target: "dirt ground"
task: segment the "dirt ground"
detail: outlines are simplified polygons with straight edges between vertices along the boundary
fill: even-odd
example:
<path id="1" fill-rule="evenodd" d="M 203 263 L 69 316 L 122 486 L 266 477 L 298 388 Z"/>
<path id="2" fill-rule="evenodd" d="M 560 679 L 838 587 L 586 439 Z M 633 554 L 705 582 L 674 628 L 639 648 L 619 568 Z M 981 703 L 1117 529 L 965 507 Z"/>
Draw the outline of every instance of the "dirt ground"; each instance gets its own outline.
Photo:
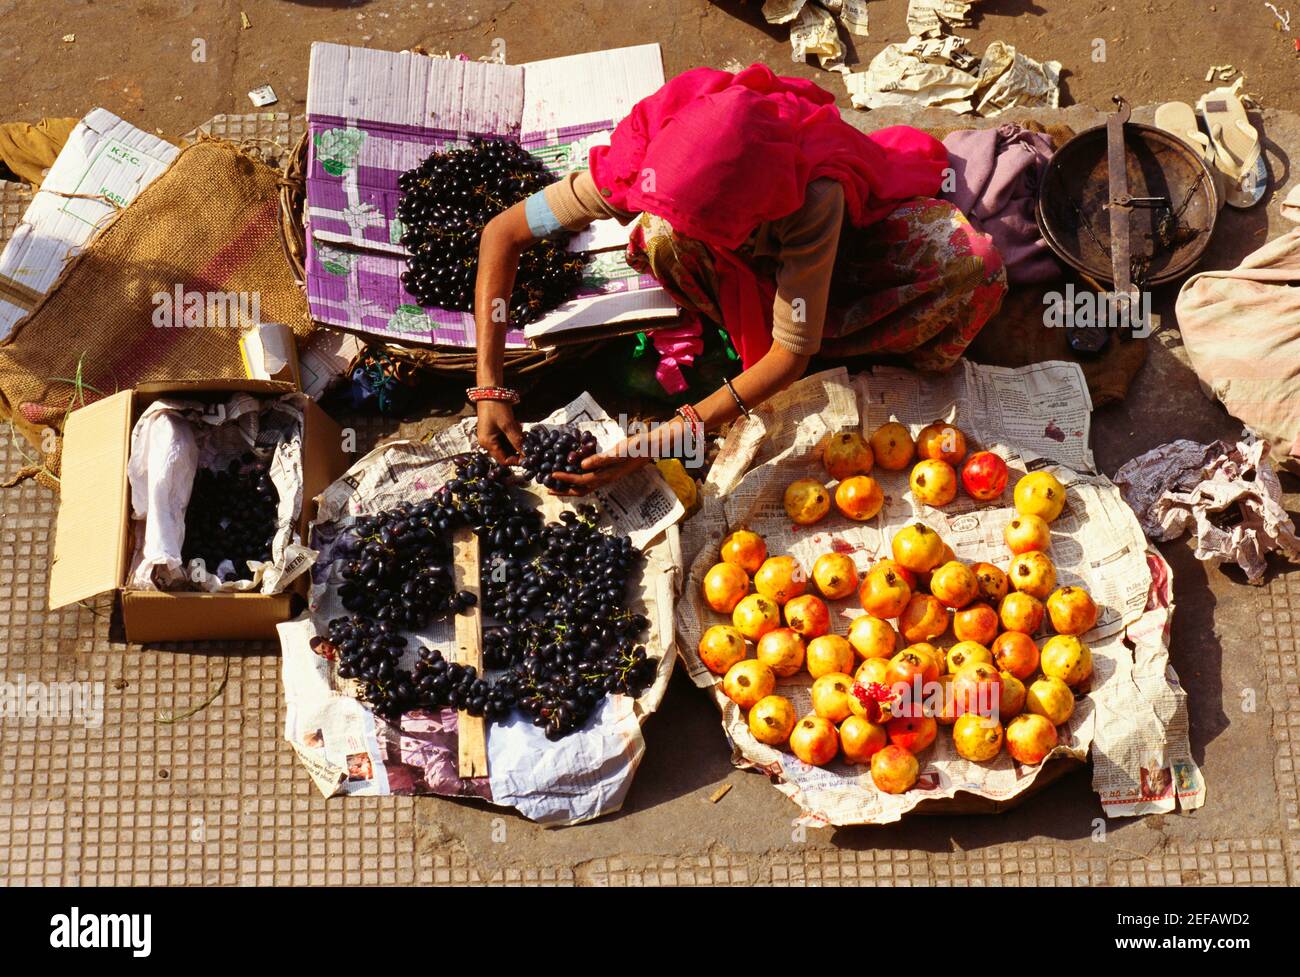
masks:
<path id="1" fill-rule="evenodd" d="M 1109 822 L 1098 835 L 1099 805 L 1082 770 L 1000 817 L 917 817 L 886 828 L 794 833 L 795 808 L 758 774 L 734 770 L 714 708 L 679 674 L 646 733 L 648 751 L 623 812 L 598 823 L 551 832 L 494 809 L 436 799 L 324 800 L 282 740 L 283 711 L 276 648 L 197 645 L 142 649 L 109 643 L 101 608 L 46 612 L 44 587 L 55 499 L 29 482 L 0 498 L 0 625 L 5 632 L 2 673 L 106 683 L 104 727 L 89 731 L 7 724 L 0 731 L 0 880 L 97 884 L 370 883 L 417 882 L 923 884 L 1283 884 L 1300 880 L 1297 647 L 1300 636 L 1300 572 L 1277 570 L 1261 589 L 1198 562 L 1185 541 L 1162 546 L 1177 581 L 1172 661 L 1189 693 L 1194 756 L 1209 780 L 1208 805 L 1198 813 Z M 269 82 L 281 97 L 276 112 L 303 112 L 310 40 L 486 55 L 500 37 L 512 62 L 648 41 L 662 42 L 669 75 L 701 63 L 719 67 L 758 60 L 816 79 L 846 100 L 838 76 L 790 63 L 785 31 L 762 24 L 758 1 L 507 0 L 408 2 L 325 0 L 163 0 L 115 3 L 86 0 L 0 0 L 0 121 L 74 115 L 100 104 L 142 127 L 175 137 L 222 113 L 251 113 L 246 91 Z M 1136 105 L 1200 95 L 1208 65 L 1233 63 L 1261 104 L 1279 190 L 1296 182 L 1284 161 L 1300 152 L 1295 43 L 1261 1 L 987 0 L 969 36 L 975 51 L 1000 38 L 1036 57 L 1063 61 L 1068 123 L 1080 129 L 1119 92 Z M 1200 393 L 1172 321 L 1151 340 L 1148 361 L 1125 403 L 1096 412 L 1093 447 L 1104 472 L 1164 440 L 1236 436 L 1241 426 Z M 1203 266 L 1228 267 L 1282 229 L 1275 196 L 1249 214 L 1226 213 Z M 886 43 L 904 38 L 905 0 L 872 0 L 872 36 L 857 42 L 853 60 L 864 63 Z M 226 674 L 223 694 L 188 721 L 163 726 L 154 717 L 204 700 Z M 5 196 L 4 235 L 11 233 L 23 200 Z M 14 448 L 0 443 L 0 471 L 19 467 Z M 1260 691 L 1256 712 L 1239 707 L 1245 688 Z M 1106 61 L 1092 61 L 1096 38 L 1106 40 Z M 1174 293 L 1164 290 L 1157 305 L 1168 316 Z M 716 804 L 708 800 L 722 783 L 732 790 Z M 375 424 L 369 438 L 392 431 Z"/>
<path id="2" fill-rule="evenodd" d="M 762 60 L 786 72 L 815 78 L 849 104 L 838 76 L 791 62 L 786 28 L 764 23 L 757 0 L 505 0 L 183 0 L 1 0 L 0 118 L 32 120 L 45 115 L 77 115 L 98 104 L 143 127 L 178 136 L 217 114 L 252 111 L 246 92 L 270 83 L 280 98 L 277 110 L 299 113 L 305 109 L 308 49 L 311 39 L 395 49 L 415 46 L 478 57 L 492 53 L 494 39 L 505 41 L 507 60 L 518 62 L 657 40 L 663 45 L 668 75 L 702 64 L 716 67 Z M 1205 91 L 1208 66 L 1231 64 L 1246 74 L 1246 89 L 1268 107 L 1290 108 L 1300 90 L 1300 58 L 1292 38 L 1300 38 L 1300 5 L 1290 34 L 1260 0 L 1040 0 L 984 0 L 973 28 L 961 31 L 978 53 L 992 40 L 1005 40 L 1035 59 L 1055 59 L 1064 65 L 1063 103 L 1105 106 L 1116 93 L 1136 104 L 1173 98 L 1194 99 Z M 850 38 L 850 65 L 864 66 L 884 45 L 906 38 L 906 0 L 871 0 L 869 38 Z M 1105 41 L 1104 61 L 1097 61 L 1097 38 Z M 241 10 L 251 26 L 241 29 Z"/>

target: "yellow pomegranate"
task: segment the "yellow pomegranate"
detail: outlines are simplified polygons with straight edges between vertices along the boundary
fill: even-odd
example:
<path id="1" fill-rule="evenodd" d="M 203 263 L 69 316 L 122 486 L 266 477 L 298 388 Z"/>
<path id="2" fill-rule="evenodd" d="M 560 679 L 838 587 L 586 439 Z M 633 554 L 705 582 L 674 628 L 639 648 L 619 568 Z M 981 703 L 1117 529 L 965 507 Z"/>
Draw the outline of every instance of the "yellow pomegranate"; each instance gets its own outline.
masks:
<path id="1" fill-rule="evenodd" d="M 1043 677 L 1031 683 L 1026 691 L 1025 706 L 1029 711 L 1043 716 L 1055 726 L 1061 725 L 1069 720 L 1074 710 L 1074 697 L 1069 687 L 1060 679 L 1051 677 Z"/>
<path id="2" fill-rule="evenodd" d="M 892 558 L 909 571 L 920 574 L 931 570 L 940 564 L 945 552 L 945 545 L 939 534 L 929 527 L 921 523 L 915 523 L 905 527 L 893 536 L 891 543 Z"/>
<path id="3" fill-rule="evenodd" d="M 829 510 L 831 502 L 830 494 L 824 485 L 813 479 L 798 479 L 786 488 L 783 499 L 784 508 L 790 519 L 798 525 L 811 525 L 823 518 Z"/>
<path id="4" fill-rule="evenodd" d="M 1003 743 L 1004 732 L 1001 723 L 994 719 L 967 713 L 957 718 L 953 728 L 953 740 L 956 750 L 961 757 L 974 762 L 987 762 L 995 758 L 1000 751 Z"/>
<path id="5" fill-rule="evenodd" d="M 900 794 L 905 792 L 915 784 L 919 776 L 919 764 L 914 755 L 902 747 L 890 744 L 877 751 L 871 758 L 871 773 L 873 782 L 880 791 L 890 794 Z"/>
<path id="6" fill-rule="evenodd" d="M 1043 716 L 1035 713 L 1026 713 L 1011 720 L 1006 727 L 1005 736 L 1007 751 L 1019 763 L 1030 765 L 1040 764 L 1057 745 L 1059 740 L 1056 726 Z"/>
<path id="7" fill-rule="evenodd" d="M 848 638 L 849 644 L 858 654 L 867 659 L 876 658 L 888 659 L 895 653 L 898 636 L 894 629 L 887 621 L 869 614 L 865 614 L 853 619 L 849 627 Z"/>
<path id="8" fill-rule="evenodd" d="M 855 521 L 866 521 L 875 517 L 883 507 L 884 501 L 883 491 L 875 479 L 869 476 L 861 475 L 851 477 L 840 482 L 836 487 L 834 494 L 834 500 L 837 510 L 846 517 Z"/>
<path id="9" fill-rule="evenodd" d="M 870 658 L 863 661 L 858 667 L 854 675 L 855 682 L 867 686 L 874 684 L 885 686 L 889 685 L 889 660 L 882 658 Z"/>
<path id="10" fill-rule="evenodd" d="M 746 650 L 745 639 L 735 627 L 724 625 L 716 625 L 707 629 L 699 641 L 698 650 L 701 660 L 711 672 L 725 675 L 732 666 L 745 658 Z"/>
<path id="11" fill-rule="evenodd" d="M 1007 525 L 1004 531 L 1004 540 L 1013 554 L 1017 555 L 1037 550 L 1047 552 L 1051 544 L 1050 527 L 1046 521 L 1035 515 L 1020 514 L 1013 518 Z"/>
<path id="12" fill-rule="evenodd" d="M 994 660 L 991 651 L 983 645 L 973 641 L 961 641 L 949 647 L 946 658 L 946 663 L 949 672 L 955 673 L 966 665 L 974 663 L 992 664 Z"/>
<path id="13" fill-rule="evenodd" d="M 1010 672 L 1004 670 L 999 673 L 1001 681 L 1001 694 L 999 706 L 1000 716 L 1003 720 L 1008 720 L 1020 714 L 1025 706 L 1027 691 L 1025 686 L 1019 678 Z"/>
<path id="14" fill-rule="evenodd" d="M 998 566 L 985 562 L 981 562 L 974 565 L 973 569 L 979 585 L 980 597 L 996 607 L 1009 592 L 1009 582 L 1004 572 Z"/>
<path id="15" fill-rule="evenodd" d="M 725 675 L 723 681 L 724 694 L 742 709 L 750 709 L 759 701 L 773 692 L 776 679 L 774 674 L 768 666 L 754 659 L 745 659 L 732 666 Z"/>
<path id="16" fill-rule="evenodd" d="M 846 431 L 830 436 L 823 447 L 822 461 L 828 475 L 833 479 L 841 481 L 853 476 L 870 474 L 874 464 L 873 452 L 867 439 L 858 431 Z"/>
<path id="17" fill-rule="evenodd" d="M 933 596 L 946 606 L 953 609 L 961 609 L 971 603 L 979 594 L 979 585 L 977 577 L 971 568 L 956 560 L 950 560 L 933 571 L 930 582 L 930 591 Z"/>
<path id="18" fill-rule="evenodd" d="M 922 428 L 916 439 L 917 457 L 942 461 L 954 467 L 964 458 L 967 450 L 967 440 L 963 433 L 955 426 L 941 421 L 936 421 Z"/>
<path id="19" fill-rule="evenodd" d="M 1017 482 L 1013 495 L 1016 511 L 1021 514 L 1037 516 L 1050 523 L 1060 515 L 1066 500 L 1066 490 L 1059 480 L 1047 471 L 1038 471 L 1027 474 Z"/>
<path id="20" fill-rule="evenodd" d="M 787 625 L 806 639 L 811 639 L 826 635 L 830 630 L 830 619 L 828 607 L 818 596 L 805 594 L 788 601 L 783 607 L 783 611 Z"/>
<path id="21" fill-rule="evenodd" d="M 923 594 L 913 594 L 899 618 L 899 630 L 905 639 L 911 642 L 929 641 L 942 635 L 947 631 L 949 624 L 949 612 L 933 595 Z"/>
<path id="22" fill-rule="evenodd" d="M 945 461 L 926 459 L 913 466 L 909 479 L 909 484 L 914 497 L 918 503 L 936 508 L 942 507 L 953 501 L 957 493 L 957 475 L 952 466 Z"/>
<path id="23" fill-rule="evenodd" d="M 1057 589 L 1046 601 L 1047 610 L 1053 627 L 1059 634 L 1076 635 L 1084 634 L 1095 626 L 1098 615 L 1098 609 L 1087 591 L 1077 587 L 1068 586 Z"/>
<path id="24" fill-rule="evenodd" d="M 983 716 L 996 716 L 1000 709 L 1001 683 L 1000 672 L 991 664 L 974 662 L 964 666 L 954 674 L 952 689 L 955 701 L 955 711 L 958 716 L 973 712 Z"/>
<path id="25" fill-rule="evenodd" d="M 845 719 L 839 726 L 839 738 L 845 761 L 851 764 L 862 764 L 869 763 L 872 756 L 887 745 L 887 735 L 884 727 L 871 722 L 862 716 L 852 715 Z"/>
<path id="26" fill-rule="evenodd" d="M 1044 675 L 1060 680 L 1072 688 L 1079 686 L 1091 676 L 1093 667 L 1090 649 L 1078 637 L 1070 635 L 1058 635 L 1049 639 L 1043 646 L 1040 657 L 1040 667 Z"/>
<path id="27" fill-rule="evenodd" d="M 846 639 L 838 635 L 827 634 L 818 637 L 809 642 L 806 649 L 806 665 L 808 673 L 815 679 L 828 674 L 852 672 L 856 659 L 852 646 Z"/>
<path id="28" fill-rule="evenodd" d="M 780 746 L 787 742 L 798 720 L 792 703 L 784 697 L 777 695 L 768 695 L 758 701 L 749 711 L 747 722 L 752 735 L 762 743 L 772 746 Z"/>
<path id="29" fill-rule="evenodd" d="M 1033 551 L 1014 556 L 1008 571 L 1008 578 L 1015 591 L 1028 594 L 1042 601 L 1046 600 L 1055 588 L 1056 582 L 1056 573 L 1054 565 L 1047 555 L 1039 551 Z"/>
<path id="30" fill-rule="evenodd" d="M 953 633 L 959 641 L 973 641 L 989 647 L 999 633 L 1000 623 L 996 610 L 989 604 L 982 601 L 970 604 L 955 613 L 953 617 Z"/>
<path id="31" fill-rule="evenodd" d="M 720 548 L 720 558 L 722 562 L 738 566 L 748 575 L 755 574 L 767 557 L 767 551 L 764 539 L 757 533 L 744 529 L 734 531 L 724 538 Z"/>
<path id="32" fill-rule="evenodd" d="M 807 588 L 807 577 L 802 567 L 794 557 L 787 555 L 768 557 L 755 575 L 753 581 L 755 590 L 761 595 L 781 605 L 805 593 Z"/>
<path id="33" fill-rule="evenodd" d="M 915 445 L 907 428 L 898 422 L 892 421 L 882 425 L 871 435 L 870 444 L 876 464 L 884 469 L 892 471 L 901 471 L 911 463 L 915 454 Z"/>
<path id="34" fill-rule="evenodd" d="M 834 600 L 847 597 L 858 588 L 859 577 L 855 562 L 846 554 L 827 553 L 818 557 L 814 564 L 812 574 L 814 582 L 821 594 L 827 599 Z"/>
<path id="35" fill-rule="evenodd" d="M 733 625 L 743 637 L 751 641 L 757 641 L 765 634 L 780 626 L 780 607 L 772 600 L 760 594 L 750 594 L 743 598 L 732 612 Z"/>
<path id="36" fill-rule="evenodd" d="M 832 761 L 839 751 L 839 739 L 837 729 L 830 721 L 813 714 L 804 717 L 797 723 L 789 740 L 791 751 L 803 762 L 813 766 L 820 766 Z"/>
<path id="37" fill-rule="evenodd" d="M 912 595 L 911 589 L 902 576 L 890 567 L 878 567 L 867 574 L 859 590 L 859 597 L 862 607 L 871 615 L 881 618 L 893 618 L 901 614 L 906 607 Z"/>
<path id="38" fill-rule="evenodd" d="M 1003 627 L 1007 631 L 1021 632 L 1027 635 L 1032 635 L 1040 628 L 1045 612 L 1044 606 L 1038 599 L 1027 593 L 1015 592 L 1009 594 L 1002 600 L 999 610 L 999 617 Z"/>
<path id="39" fill-rule="evenodd" d="M 830 673 L 816 678 L 811 688 L 811 700 L 815 714 L 836 724 L 840 723 L 852 713 L 850 703 L 853 698 L 850 690 L 853 684 L 853 679 L 850 675 L 842 673 Z"/>
<path id="40" fill-rule="evenodd" d="M 791 677 L 803 667 L 806 654 L 805 642 L 798 633 L 788 628 L 779 628 L 768 632 L 759 639 L 756 648 L 757 659 L 770 667 L 777 677 Z"/>
<path id="41" fill-rule="evenodd" d="M 706 602 L 715 612 L 730 614 L 748 591 L 750 584 L 750 579 L 740 567 L 728 563 L 715 564 L 706 574 L 703 583 L 703 591 Z"/>

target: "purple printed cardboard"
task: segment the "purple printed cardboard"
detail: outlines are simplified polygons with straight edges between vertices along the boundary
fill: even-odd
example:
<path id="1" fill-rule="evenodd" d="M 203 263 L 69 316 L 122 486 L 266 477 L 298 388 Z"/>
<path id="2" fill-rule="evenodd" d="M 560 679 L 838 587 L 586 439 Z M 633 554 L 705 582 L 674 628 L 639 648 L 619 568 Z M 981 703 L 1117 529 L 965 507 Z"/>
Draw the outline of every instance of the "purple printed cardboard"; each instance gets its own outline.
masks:
<path id="1" fill-rule="evenodd" d="M 541 158 L 557 176 L 585 166 L 589 148 L 604 141 L 636 102 L 664 84 L 661 55 L 657 44 L 596 52 L 516 66 L 317 43 L 312 45 L 308 90 L 309 166 L 307 183 L 308 295 L 315 320 L 402 343 L 464 348 L 475 346 L 473 319 L 470 313 L 423 307 L 400 284 L 405 265 L 401 222 L 397 218 L 398 176 L 438 150 L 483 137 L 514 139 Z M 588 252 L 589 264 L 575 298 L 506 339 L 509 346 L 545 345 L 577 330 L 676 316 L 676 307 L 654 279 L 631 270 L 622 256 L 628 233 L 614 222 L 601 222 L 574 238 L 571 248 Z"/>

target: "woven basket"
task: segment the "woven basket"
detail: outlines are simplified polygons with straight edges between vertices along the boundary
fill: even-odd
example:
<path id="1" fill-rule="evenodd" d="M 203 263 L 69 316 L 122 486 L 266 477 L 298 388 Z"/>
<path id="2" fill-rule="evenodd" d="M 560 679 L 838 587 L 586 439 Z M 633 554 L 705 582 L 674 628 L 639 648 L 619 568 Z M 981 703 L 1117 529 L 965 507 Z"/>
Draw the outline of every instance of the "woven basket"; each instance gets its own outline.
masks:
<path id="1" fill-rule="evenodd" d="M 304 219 L 309 134 L 304 133 L 287 159 L 280 191 L 282 241 L 286 257 L 305 293 L 306 285 L 306 241 Z M 369 334 L 357 333 L 373 345 L 381 345 L 392 356 L 438 374 L 472 377 L 476 367 L 476 352 L 472 350 L 439 350 L 386 343 Z M 546 349 L 507 349 L 504 355 L 504 367 L 511 377 L 523 378 L 556 364 L 581 359 L 603 346 L 608 340 L 603 339 Z M 316 323 L 325 328 L 338 328 L 329 324 Z"/>

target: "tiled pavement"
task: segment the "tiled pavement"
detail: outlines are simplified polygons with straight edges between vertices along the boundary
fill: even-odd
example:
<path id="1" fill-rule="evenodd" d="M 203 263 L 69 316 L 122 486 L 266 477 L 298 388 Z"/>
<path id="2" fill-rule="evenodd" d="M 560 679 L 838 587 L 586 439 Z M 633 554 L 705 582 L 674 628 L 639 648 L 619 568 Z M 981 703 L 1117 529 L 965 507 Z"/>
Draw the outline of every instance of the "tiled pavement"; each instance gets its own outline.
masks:
<path id="1" fill-rule="evenodd" d="M 1258 625 L 1258 639 L 1236 644 L 1259 656 L 1272 737 L 1260 729 L 1254 745 L 1274 749 L 1273 785 L 1259 784 L 1253 795 L 1227 787 L 1232 770 L 1206 763 L 1211 804 L 1166 835 L 1160 818 L 1112 829 L 1113 845 L 1089 845 L 1086 828 L 1060 840 L 1038 836 L 1032 820 L 1007 821 L 1024 841 L 997 835 L 970 841 L 971 819 L 933 818 L 914 835 L 817 834 L 806 844 L 790 845 L 786 826 L 795 809 L 752 774 L 725 771 L 725 761 L 709 753 L 710 768 L 737 788 L 731 798 L 707 806 L 695 784 L 648 799 L 634 787 L 630 812 L 611 822 L 548 833 L 510 819 L 520 843 L 499 863 L 476 839 L 499 813 L 436 799 L 323 799 L 281 738 L 283 714 L 275 646 L 198 644 L 144 648 L 109 642 L 107 601 L 54 613 L 45 611 L 47 566 L 57 500 L 50 492 L 29 481 L 0 494 L 0 683 L 88 682 L 103 694 L 103 724 L 91 727 L 69 721 L 0 719 L 0 882 L 11 884 L 167 885 L 300 884 L 354 885 L 499 883 L 508 885 L 751 884 L 1005 885 L 1285 884 L 1300 879 L 1300 821 L 1296 740 L 1300 733 L 1300 693 L 1296 658 L 1300 619 L 1300 573 L 1278 575 L 1262 591 L 1227 584 Z M 216 121 L 215 132 L 238 140 L 272 138 L 286 147 L 294 133 L 287 115 Z M 663 718 L 650 743 L 694 761 L 676 737 L 685 722 Z M 26 204 L 25 193 L 2 184 L 0 206 L 7 238 Z M 0 437 L 0 473 L 18 470 L 24 446 Z M 777 827 L 777 842 L 742 843 L 741 836 L 757 824 Z M 175 722 L 160 722 L 204 702 L 224 680 L 224 688 L 211 705 Z M 1242 804 L 1264 829 L 1239 838 Z M 684 840 L 672 834 L 681 813 L 700 830 Z M 1075 777 L 1073 789 L 1062 783 L 1045 792 L 1070 790 L 1085 805 L 1091 796 Z M 358 422 L 363 447 L 388 431 Z M 670 691 L 670 703 L 695 694 L 685 682 Z M 716 826 L 749 817 L 733 835 Z M 723 750 L 717 735 L 694 749 Z M 680 708 L 707 726 L 694 702 Z M 998 829 L 997 818 L 976 819 Z"/>

